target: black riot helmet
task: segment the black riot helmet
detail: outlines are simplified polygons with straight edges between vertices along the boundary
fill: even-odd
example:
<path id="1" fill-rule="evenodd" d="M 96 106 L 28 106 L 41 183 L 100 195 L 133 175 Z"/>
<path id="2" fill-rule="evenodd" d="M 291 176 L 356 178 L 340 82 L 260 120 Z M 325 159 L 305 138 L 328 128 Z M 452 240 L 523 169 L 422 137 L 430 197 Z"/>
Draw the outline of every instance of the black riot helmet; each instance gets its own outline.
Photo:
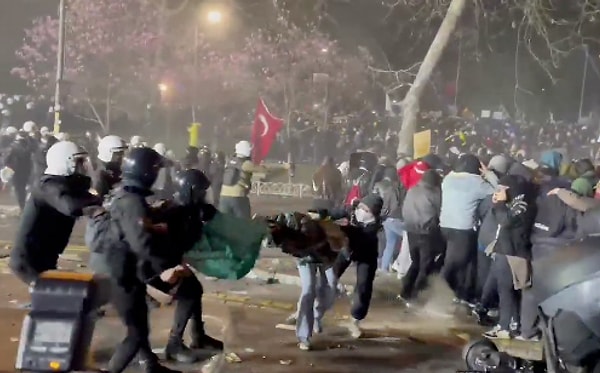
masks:
<path id="1" fill-rule="evenodd" d="M 175 192 L 174 197 L 177 202 L 182 205 L 196 205 L 205 201 L 207 191 L 210 186 L 210 182 L 206 175 L 201 171 L 197 169 L 187 169 L 178 173 L 175 179 Z"/>
<path id="2" fill-rule="evenodd" d="M 219 164 L 225 164 L 226 157 L 225 156 L 224 152 L 220 151 L 218 151 L 213 154 L 213 161 Z"/>
<path id="3" fill-rule="evenodd" d="M 125 156 L 122 163 L 122 177 L 124 181 L 130 181 L 141 187 L 150 189 L 156 180 L 160 170 L 164 165 L 164 158 L 153 149 L 145 147 L 140 147 L 138 148 L 132 148 Z"/>
<path id="4" fill-rule="evenodd" d="M 186 149 L 186 157 L 197 157 L 199 153 L 200 149 L 198 147 L 194 146 L 188 146 Z"/>
<path id="5" fill-rule="evenodd" d="M 211 161 L 211 154 L 210 149 L 206 146 L 204 146 L 199 149 L 198 160 L 199 167 L 203 172 L 207 172 L 209 170 Z"/>

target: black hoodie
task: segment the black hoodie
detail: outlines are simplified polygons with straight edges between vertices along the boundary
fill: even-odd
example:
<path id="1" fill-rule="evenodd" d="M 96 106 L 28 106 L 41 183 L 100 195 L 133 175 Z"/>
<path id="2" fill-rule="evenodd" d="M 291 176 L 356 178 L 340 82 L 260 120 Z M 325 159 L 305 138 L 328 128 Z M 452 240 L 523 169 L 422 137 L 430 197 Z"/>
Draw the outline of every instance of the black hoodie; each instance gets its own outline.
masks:
<path id="1" fill-rule="evenodd" d="M 530 208 L 527 202 L 528 198 L 527 193 L 527 184 L 519 177 L 512 175 L 506 175 L 499 180 L 499 185 L 508 187 L 507 193 L 507 201 L 494 203 L 492 209 L 485 217 L 480 231 L 479 242 L 480 246 L 486 247 L 496 239 L 496 243 L 494 247 L 494 252 L 505 255 L 524 258 L 529 260 L 531 257 L 531 244 L 529 239 L 535 214 L 534 210 Z"/>

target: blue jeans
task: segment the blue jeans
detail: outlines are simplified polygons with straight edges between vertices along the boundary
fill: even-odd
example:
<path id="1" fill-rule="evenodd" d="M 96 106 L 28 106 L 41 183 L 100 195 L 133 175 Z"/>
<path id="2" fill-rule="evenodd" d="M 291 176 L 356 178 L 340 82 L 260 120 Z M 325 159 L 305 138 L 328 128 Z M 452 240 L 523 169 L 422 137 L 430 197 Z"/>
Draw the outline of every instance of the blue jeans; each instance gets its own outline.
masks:
<path id="1" fill-rule="evenodd" d="M 297 337 L 300 342 L 308 342 L 312 336 L 315 322 L 320 323 L 326 311 L 333 306 L 336 297 L 337 281 L 332 268 L 325 270 L 324 266 L 317 264 L 310 263 L 306 264 L 298 264 L 298 268 L 301 284 L 301 295 L 298 303 L 296 329 L 296 333 Z"/>
<path id="2" fill-rule="evenodd" d="M 394 255 L 404 232 L 404 226 L 402 221 L 398 219 L 392 218 L 388 218 L 383 222 L 383 226 L 386 240 L 385 248 L 383 252 L 381 261 L 380 265 L 380 269 L 388 272 L 395 258 Z"/>

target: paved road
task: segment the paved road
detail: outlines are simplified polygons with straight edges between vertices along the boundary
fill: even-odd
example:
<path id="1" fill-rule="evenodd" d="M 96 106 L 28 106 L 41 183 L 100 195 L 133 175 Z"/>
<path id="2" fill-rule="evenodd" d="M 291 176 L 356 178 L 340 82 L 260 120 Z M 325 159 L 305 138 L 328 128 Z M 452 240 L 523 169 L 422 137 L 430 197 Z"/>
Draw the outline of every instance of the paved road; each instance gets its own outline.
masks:
<path id="1" fill-rule="evenodd" d="M 349 304 L 346 299 L 341 299 L 325 320 L 325 332 L 314 339 L 315 351 L 303 352 L 297 349 L 293 331 L 276 328 L 277 324 L 283 321 L 293 308 L 298 290 L 284 285 L 270 285 L 254 281 L 243 280 L 238 282 L 212 281 L 203 279 L 207 294 L 204 300 L 206 320 L 210 334 L 216 337 L 223 338 L 226 344 L 226 358 L 239 357 L 240 363 L 223 363 L 216 372 L 223 373 L 284 372 L 288 373 L 319 372 L 368 372 L 452 372 L 461 368 L 460 349 L 464 343 L 457 335 L 458 331 L 469 332 L 471 326 L 454 320 L 443 319 L 435 320 L 426 315 L 403 313 L 399 307 L 388 302 L 377 301 L 364 325 L 366 332 L 364 338 L 356 341 L 349 336 L 346 327 Z M 0 359 L 0 372 L 10 372 L 14 363 L 23 311 L 16 309 L 16 304 L 27 300 L 26 289 L 12 276 L 0 274 L 0 355 L 9 359 Z M 109 309 L 108 315 L 98 323 L 93 346 L 95 361 L 101 365 L 107 361 L 114 345 L 122 339 L 123 332 L 120 324 Z M 151 311 L 152 336 L 151 342 L 158 351 L 165 344 L 173 310 L 171 306 Z M 178 367 L 189 372 L 200 372 L 202 366 L 212 362 L 208 360 L 199 365 Z M 134 366 L 128 372 L 137 372 Z M 216 357 L 212 364 L 218 363 Z"/>
<path id="2" fill-rule="evenodd" d="M 441 315 L 430 311 L 407 312 L 388 298 L 378 297 L 374 299 L 371 311 L 364 325 L 366 332 L 365 338 L 358 340 L 351 339 L 345 327 L 349 305 L 348 299 L 340 299 L 325 321 L 325 332 L 314 339 L 315 351 L 302 352 L 297 349 L 294 331 L 275 328 L 294 310 L 299 291 L 297 287 L 266 283 L 259 280 L 244 280 L 233 282 L 202 279 L 206 294 L 204 301 L 206 320 L 211 335 L 223 338 L 226 344 L 226 354 L 206 361 L 200 365 L 180 368 L 188 372 L 251 373 L 255 372 L 318 373 L 332 372 L 351 373 L 374 372 L 378 373 L 395 372 L 453 372 L 464 367 L 460 358 L 460 349 L 464 343 L 462 335 L 479 332 L 461 313 L 448 317 L 445 310 Z M 15 307 L 28 300 L 27 289 L 7 272 L 5 256 L 10 252 L 0 244 L 0 357 L 0 372 L 12 372 L 19 335 L 20 326 L 24 313 Z M 123 336 L 121 325 L 109 309 L 109 313 L 97 326 L 93 348 L 96 361 L 101 364 L 106 362 L 114 346 Z M 86 272 L 86 249 L 81 247 L 83 230 L 78 224 L 71 241 L 71 246 L 59 262 L 62 269 Z M 151 311 L 152 337 L 153 346 L 160 348 L 166 340 L 173 310 L 171 306 Z M 265 213 L 306 208 L 309 202 L 276 198 L 263 198 L 253 203 L 258 213 Z M 10 211 L 0 217 L 0 241 L 8 242 L 12 240 L 18 220 Z M 239 363 L 225 362 L 224 355 L 230 360 L 234 356 L 240 359 Z M 272 251 L 265 251 L 266 255 L 279 255 Z M 201 366 L 208 363 L 213 370 Z M 0 205 L 4 201 L 0 195 Z M 130 372 L 138 371 L 133 367 Z"/>

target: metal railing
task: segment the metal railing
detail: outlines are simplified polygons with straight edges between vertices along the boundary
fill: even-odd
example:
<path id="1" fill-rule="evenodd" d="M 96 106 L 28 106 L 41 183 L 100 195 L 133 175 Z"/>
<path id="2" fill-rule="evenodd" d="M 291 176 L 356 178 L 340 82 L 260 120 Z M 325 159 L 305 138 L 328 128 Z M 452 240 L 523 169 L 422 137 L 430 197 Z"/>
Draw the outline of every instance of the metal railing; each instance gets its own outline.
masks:
<path id="1" fill-rule="evenodd" d="M 252 184 L 251 194 L 258 196 L 277 196 L 299 198 L 307 198 L 312 197 L 313 193 L 312 186 L 305 184 L 284 183 L 276 182 L 270 182 L 254 181 Z"/>

